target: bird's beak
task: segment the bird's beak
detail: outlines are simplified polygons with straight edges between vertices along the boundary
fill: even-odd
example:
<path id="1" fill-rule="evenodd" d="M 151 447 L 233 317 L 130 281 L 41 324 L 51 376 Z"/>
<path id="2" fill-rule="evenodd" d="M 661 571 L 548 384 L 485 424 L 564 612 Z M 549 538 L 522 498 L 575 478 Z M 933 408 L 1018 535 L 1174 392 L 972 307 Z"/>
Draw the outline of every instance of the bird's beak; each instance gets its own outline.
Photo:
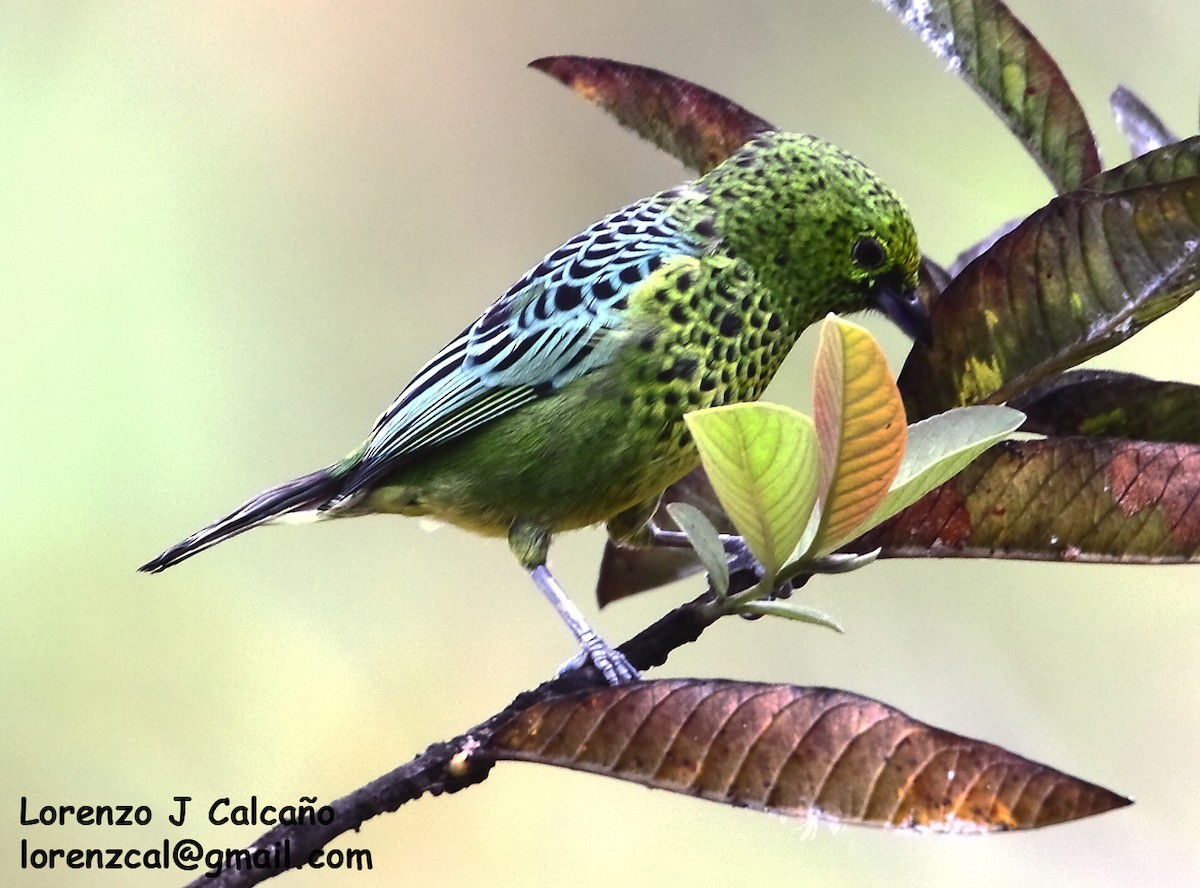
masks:
<path id="1" fill-rule="evenodd" d="M 908 336 L 921 345 L 930 346 L 933 340 L 929 312 L 919 296 L 916 288 L 897 286 L 884 278 L 876 283 L 872 296 L 875 306 Z"/>

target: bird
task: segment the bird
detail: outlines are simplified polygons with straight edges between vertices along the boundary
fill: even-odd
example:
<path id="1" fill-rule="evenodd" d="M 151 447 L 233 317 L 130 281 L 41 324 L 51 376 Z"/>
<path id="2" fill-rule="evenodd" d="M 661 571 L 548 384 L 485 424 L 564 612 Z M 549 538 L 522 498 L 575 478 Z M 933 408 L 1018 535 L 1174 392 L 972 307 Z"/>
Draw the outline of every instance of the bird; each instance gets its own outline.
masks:
<path id="1" fill-rule="evenodd" d="M 515 558 L 557 610 L 603 678 L 614 685 L 639 677 L 632 665 L 594 631 L 548 569 L 547 555 L 553 535 L 602 522 L 617 543 L 652 545 L 656 529 L 651 520 L 662 491 L 700 464 L 683 416 L 693 410 L 758 399 L 804 329 L 829 314 L 878 309 L 918 343 L 930 339 L 928 314 L 917 294 L 920 254 L 912 218 L 897 194 L 855 157 L 817 136 L 771 130 L 760 132 L 702 176 L 613 211 L 550 252 L 422 367 L 377 420 L 365 441 L 344 459 L 258 494 L 226 516 L 187 537 L 138 568 L 154 574 L 258 525 L 387 513 L 432 517 L 484 535 L 506 537 Z"/>

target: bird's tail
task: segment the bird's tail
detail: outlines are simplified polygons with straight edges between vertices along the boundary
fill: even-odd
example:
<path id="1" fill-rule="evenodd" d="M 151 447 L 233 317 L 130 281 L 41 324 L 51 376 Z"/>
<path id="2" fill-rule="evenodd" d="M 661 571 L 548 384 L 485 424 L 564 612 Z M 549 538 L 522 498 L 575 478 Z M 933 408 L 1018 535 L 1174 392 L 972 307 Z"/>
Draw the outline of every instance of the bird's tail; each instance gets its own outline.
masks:
<path id="1" fill-rule="evenodd" d="M 196 532 L 137 569 L 142 572 L 155 573 L 162 571 L 209 547 L 250 529 L 290 513 L 316 509 L 326 503 L 339 492 L 344 470 L 339 464 L 305 475 L 258 494 L 227 516 Z"/>

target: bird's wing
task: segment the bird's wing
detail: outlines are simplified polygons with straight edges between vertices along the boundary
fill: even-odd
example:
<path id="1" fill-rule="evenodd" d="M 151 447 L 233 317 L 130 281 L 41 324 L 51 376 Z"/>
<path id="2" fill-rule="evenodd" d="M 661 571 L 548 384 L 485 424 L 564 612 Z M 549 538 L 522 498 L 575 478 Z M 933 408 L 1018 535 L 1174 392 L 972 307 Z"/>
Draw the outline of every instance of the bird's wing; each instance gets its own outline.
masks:
<path id="1" fill-rule="evenodd" d="M 619 332 L 632 292 L 665 264 L 701 255 L 708 244 L 691 229 L 677 225 L 668 211 L 676 194 L 668 192 L 618 210 L 562 245 L 513 285 L 510 290 L 428 362 L 380 417 L 359 455 L 359 469 L 351 481 L 346 495 L 360 491 L 419 453 L 457 437 L 547 394 L 609 361 L 621 340 Z"/>

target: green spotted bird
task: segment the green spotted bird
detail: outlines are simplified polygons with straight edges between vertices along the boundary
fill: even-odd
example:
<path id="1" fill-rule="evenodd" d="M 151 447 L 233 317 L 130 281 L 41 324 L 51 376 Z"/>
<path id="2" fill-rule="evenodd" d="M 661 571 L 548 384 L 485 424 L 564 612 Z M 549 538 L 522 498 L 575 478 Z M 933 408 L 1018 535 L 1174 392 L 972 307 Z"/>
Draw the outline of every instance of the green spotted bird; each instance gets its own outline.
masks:
<path id="1" fill-rule="evenodd" d="M 812 136 L 771 132 L 759 134 L 718 166 L 694 181 L 632 203 L 595 223 L 550 253 L 429 361 L 380 417 L 363 445 L 333 465 L 267 490 L 139 568 L 156 573 L 238 533 L 278 519 L 327 519 L 378 513 L 432 516 L 483 534 L 506 535 L 517 559 L 556 607 L 596 666 L 613 683 L 637 676 L 632 667 L 593 632 L 545 567 L 550 538 L 558 532 L 606 521 L 614 540 L 643 544 L 654 539 L 650 516 L 661 492 L 699 463 L 682 417 L 690 410 L 758 399 L 803 329 L 828 314 L 879 308 L 913 339 L 928 339 L 927 316 L 916 294 L 919 253 L 911 219 L 898 197 L 858 160 Z"/>

